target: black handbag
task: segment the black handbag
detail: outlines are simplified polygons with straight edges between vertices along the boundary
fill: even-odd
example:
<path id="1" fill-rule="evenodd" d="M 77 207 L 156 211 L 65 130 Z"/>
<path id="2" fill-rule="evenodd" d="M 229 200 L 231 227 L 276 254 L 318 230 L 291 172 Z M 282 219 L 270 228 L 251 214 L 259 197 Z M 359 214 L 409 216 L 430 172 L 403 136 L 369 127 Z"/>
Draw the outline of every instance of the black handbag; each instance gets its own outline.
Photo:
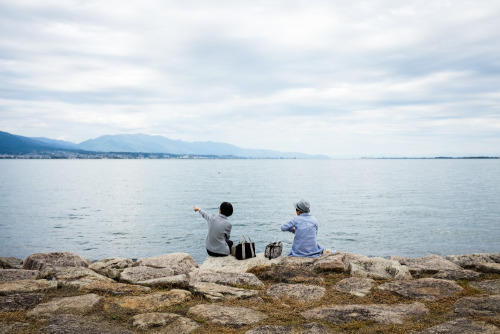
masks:
<path id="1" fill-rule="evenodd" d="M 231 253 L 234 256 L 239 260 L 242 260 L 250 258 L 256 257 L 255 250 L 255 244 L 250 240 L 252 239 L 248 238 L 248 242 L 244 236 L 244 241 L 241 241 L 237 244 L 232 246 Z"/>
<path id="2" fill-rule="evenodd" d="M 265 249 L 265 257 L 269 259 L 270 260 L 274 258 L 276 258 L 280 256 L 282 252 L 282 247 L 283 247 L 281 242 L 274 242 L 269 244 L 268 244 Z"/>

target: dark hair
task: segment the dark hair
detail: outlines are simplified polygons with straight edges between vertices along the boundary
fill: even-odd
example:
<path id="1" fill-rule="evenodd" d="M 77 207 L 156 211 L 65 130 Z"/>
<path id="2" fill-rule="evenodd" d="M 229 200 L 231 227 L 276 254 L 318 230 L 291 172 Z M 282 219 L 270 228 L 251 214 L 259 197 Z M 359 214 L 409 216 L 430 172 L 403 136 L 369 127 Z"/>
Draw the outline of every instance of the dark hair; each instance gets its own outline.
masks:
<path id="1" fill-rule="evenodd" d="M 225 215 L 227 217 L 231 216 L 233 212 L 233 208 L 231 204 L 232 203 L 227 202 L 223 202 L 220 206 L 221 214 Z"/>

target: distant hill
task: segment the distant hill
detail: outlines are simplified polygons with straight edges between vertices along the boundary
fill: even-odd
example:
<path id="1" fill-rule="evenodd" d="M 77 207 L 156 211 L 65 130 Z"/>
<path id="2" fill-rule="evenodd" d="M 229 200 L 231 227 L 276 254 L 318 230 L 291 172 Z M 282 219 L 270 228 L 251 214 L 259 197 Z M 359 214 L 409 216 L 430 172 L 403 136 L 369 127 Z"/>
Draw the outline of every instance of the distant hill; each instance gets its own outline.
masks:
<path id="1" fill-rule="evenodd" d="M 251 149 L 245 149 L 231 144 L 214 142 L 209 141 L 205 142 L 186 142 L 179 140 L 174 140 L 164 137 L 139 134 L 106 135 L 77 144 L 69 142 L 40 137 L 32 138 L 15 135 L 0 131 L 0 154 L 18 154 L 35 153 L 43 151 L 99 152 L 162 153 L 185 155 L 232 156 L 246 158 L 272 158 L 325 159 L 329 157 L 322 155 L 312 155 L 295 152 L 282 152 L 269 150 Z"/>

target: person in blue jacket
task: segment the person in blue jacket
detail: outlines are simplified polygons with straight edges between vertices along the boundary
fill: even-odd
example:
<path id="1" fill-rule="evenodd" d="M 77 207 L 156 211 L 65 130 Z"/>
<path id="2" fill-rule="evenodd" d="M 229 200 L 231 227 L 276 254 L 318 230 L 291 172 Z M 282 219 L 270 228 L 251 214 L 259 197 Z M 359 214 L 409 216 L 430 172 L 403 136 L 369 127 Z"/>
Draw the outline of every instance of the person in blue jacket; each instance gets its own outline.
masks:
<path id="1" fill-rule="evenodd" d="M 320 257 L 324 250 L 324 248 L 317 244 L 318 221 L 310 214 L 310 203 L 304 200 L 301 200 L 295 204 L 296 213 L 296 217 L 281 226 L 281 231 L 288 231 L 295 234 L 293 244 L 289 256 L 304 257 Z"/>

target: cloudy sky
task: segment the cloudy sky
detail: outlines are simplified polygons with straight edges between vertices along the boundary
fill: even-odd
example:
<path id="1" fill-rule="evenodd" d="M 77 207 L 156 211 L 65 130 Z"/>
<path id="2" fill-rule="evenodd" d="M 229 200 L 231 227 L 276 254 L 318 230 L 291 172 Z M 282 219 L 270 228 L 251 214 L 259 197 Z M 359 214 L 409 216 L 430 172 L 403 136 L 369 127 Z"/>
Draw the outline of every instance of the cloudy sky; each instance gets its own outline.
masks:
<path id="1" fill-rule="evenodd" d="M 500 0 L 364 1 L 325 0 L 311 1 L 281 0 L 272 1 L 196 0 L 169 1 L 161 0 L 0 0 L 0 131 L 33 137 L 40 136 L 77 142 L 107 134 L 142 133 L 189 141 L 219 141 L 243 147 L 326 154 L 332 157 L 470 155 L 500 155 Z"/>

